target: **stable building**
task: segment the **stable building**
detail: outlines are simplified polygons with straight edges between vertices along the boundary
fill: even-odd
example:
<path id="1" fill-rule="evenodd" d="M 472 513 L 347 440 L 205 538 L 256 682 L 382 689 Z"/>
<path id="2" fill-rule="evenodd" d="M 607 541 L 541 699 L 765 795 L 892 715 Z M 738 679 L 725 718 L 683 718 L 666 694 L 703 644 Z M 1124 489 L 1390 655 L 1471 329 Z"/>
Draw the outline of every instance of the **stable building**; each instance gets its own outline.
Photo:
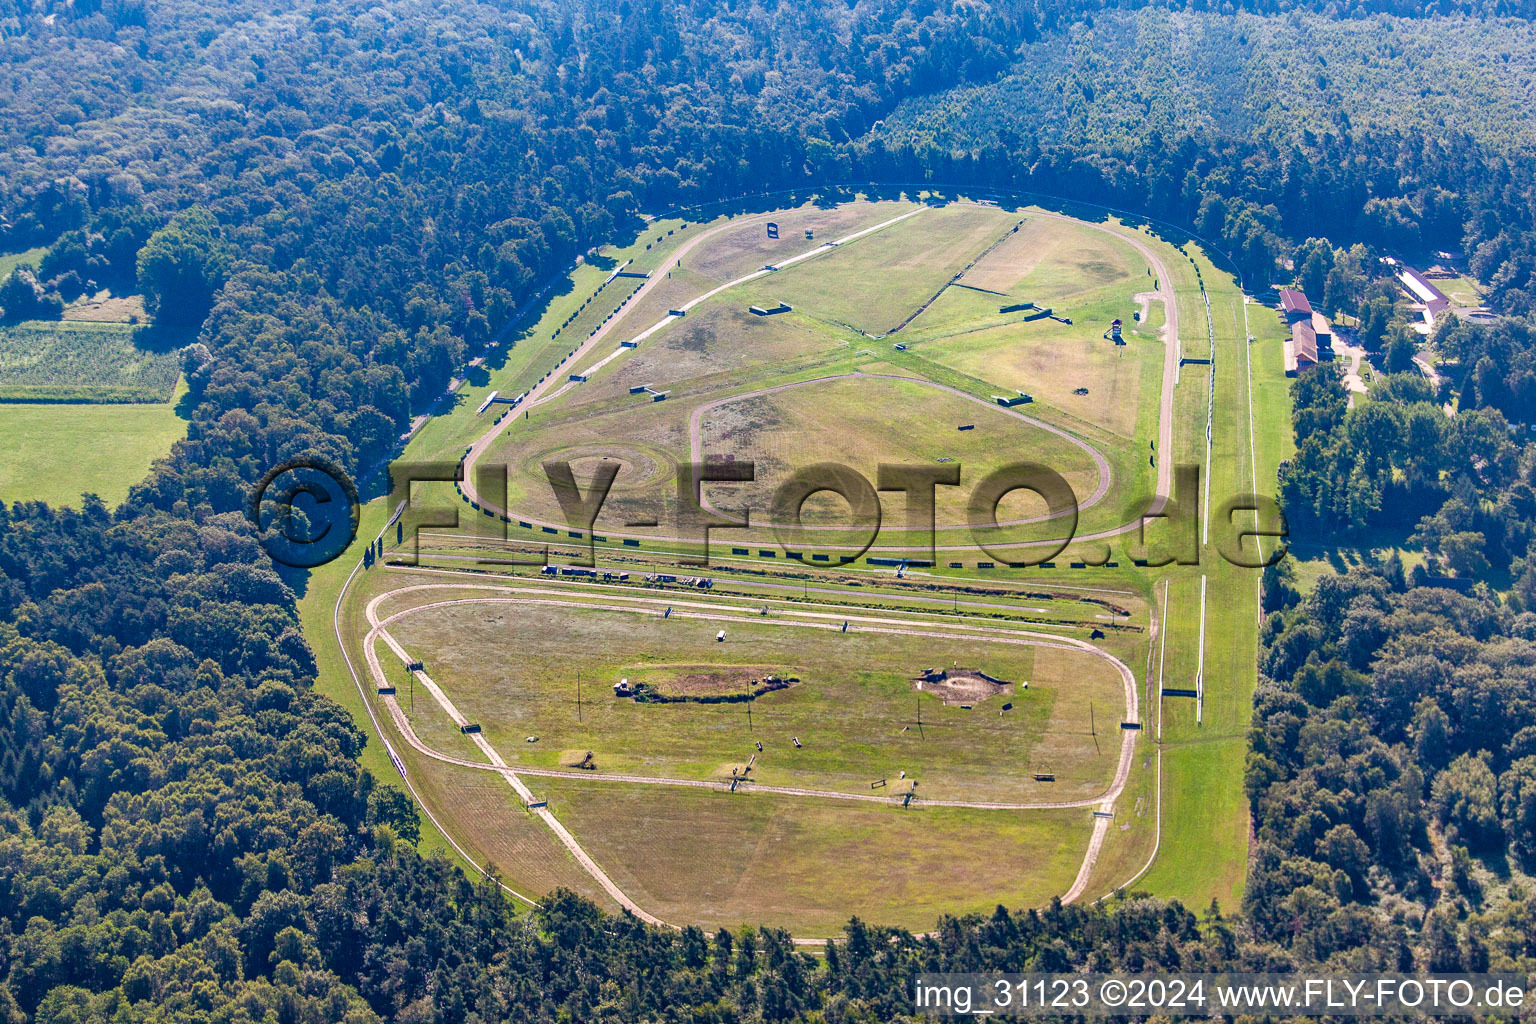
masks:
<path id="1" fill-rule="evenodd" d="M 1321 358 L 1331 357 L 1333 350 L 1333 333 L 1331 325 L 1327 319 L 1322 313 L 1314 311 L 1311 318 L 1310 325 L 1314 334 L 1318 351 Z"/>
<path id="2" fill-rule="evenodd" d="M 1399 264 L 1398 277 L 1415 301 L 1414 308 L 1421 313 L 1427 329 L 1433 329 L 1436 317 L 1450 308 L 1450 299 L 1442 292 L 1422 273 L 1404 264 Z"/>
<path id="3" fill-rule="evenodd" d="M 1319 361 L 1318 339 L 1309 321 L 1292 323 L 1292 338 L 1285 342 L 1285 375 L 1293 377 L 1316 366 Z"/>
<path id="4" fill-rule="evenodd" d="M 1294 324 L 1311 320 L 1314 312 L 1305 294 L 1301 290 L 1292 288 L 1282 288 L 1280 291 L 1281 309 L 1288 323 Z"/>

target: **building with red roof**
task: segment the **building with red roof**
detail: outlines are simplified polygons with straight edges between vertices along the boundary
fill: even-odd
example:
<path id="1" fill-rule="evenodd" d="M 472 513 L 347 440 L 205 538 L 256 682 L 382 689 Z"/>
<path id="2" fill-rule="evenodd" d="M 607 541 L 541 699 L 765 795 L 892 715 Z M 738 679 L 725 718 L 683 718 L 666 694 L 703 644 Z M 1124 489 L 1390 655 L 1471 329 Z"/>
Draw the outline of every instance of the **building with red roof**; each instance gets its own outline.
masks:
<path id="1" fill-rule="evenodd" d="M 1293 323 L 1304 321 L 1310 321 L 1313 314 L 1313 310 L 1305 294 L 1301 290 L 1292 288 L 1281 288 L 1280 292 L 1281 306 L 1288 322 Z"/>

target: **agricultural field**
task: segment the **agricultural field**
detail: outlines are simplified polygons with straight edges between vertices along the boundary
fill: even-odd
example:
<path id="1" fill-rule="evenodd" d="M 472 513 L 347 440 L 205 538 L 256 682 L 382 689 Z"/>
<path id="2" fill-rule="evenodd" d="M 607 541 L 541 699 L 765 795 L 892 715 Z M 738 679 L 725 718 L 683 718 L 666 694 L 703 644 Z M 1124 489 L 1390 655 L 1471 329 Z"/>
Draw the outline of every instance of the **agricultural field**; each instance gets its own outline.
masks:
<path id="1" fill-rule="evenodd" d="M 1021 207 L 903 197 L 655 225 L 631 245 L 603 251 L 447 414 L 427 423 L 405 458 L 461 457 L 464 480 L 419 487 L 401 524 L 377 528 L 385 563 L 326 591 L 350 677 L 337 697 L 363 702 L 453 855 L 495 868 L 520 893 L 564 885 L 649 919 L 714 926 L 766 921 L 815 937 L 852 914 L 918 928 L 938 913 L 1101 897 L 1125 885 L 1226 907 L 1241 899 L 1248 832 L 1240 761 L 1255 675 L 1258 575 L 1215 558 L 1216 503 L 1273 479 L 1289 410 L 1274 331 L 1247 323 L 1244 297 L 1196 246 L 1175 247 L 1144 228 Z M 779 489 L 798 469 L 842 463 L 874 484 L 881 464 L 959 469 L 961 485 L 935 488 L 933 547 L 909 528 L 907 495 L 879 492 L 879 528 L 852 521 L 852 499 L 822 490 L 802 502 L 798 526 L 784 520 Z M 1155 529 L 1203 538 L 1201 565 L 1141 566 L 1136 521 L 1154 493 L 1172 495 L 1174 462 L 1218 469 L 1217 497 L 1179 492 L 1176 523 Z M 1041 462 L 1063 476 L 1080 502 L 1074 541 L 1041 566 L 1070 523 L 1027 490 L 996 496 L 997 532 L 969 529 L 977 481 L 1016 462 Z M 680 466 L 702 461 L 719 468 L 753 462 L 753 480 L 703 484 L 693 522 L 710 521 L 709 566 L 676 484 Z M 569 506 L 610 473 L 613 483 L 590 530 Z M 579 493 L 558 501 L 544 464 L 568 461 Z M 416 525 L 432 504 L 459 510 L 460 527 Z M 626 259 L 650 278 L 605 278 Z M 475 411 L 494 392 L 516 401 Z"/>
<path id="2" fill-rule="evenodd" d="M 74 320 L 57 322 L 31 321 L 0 327 L 0 401 L 95 403 L 165 403 L 170 399 L 181 369 L 174 345 L 152 328 Z"/>

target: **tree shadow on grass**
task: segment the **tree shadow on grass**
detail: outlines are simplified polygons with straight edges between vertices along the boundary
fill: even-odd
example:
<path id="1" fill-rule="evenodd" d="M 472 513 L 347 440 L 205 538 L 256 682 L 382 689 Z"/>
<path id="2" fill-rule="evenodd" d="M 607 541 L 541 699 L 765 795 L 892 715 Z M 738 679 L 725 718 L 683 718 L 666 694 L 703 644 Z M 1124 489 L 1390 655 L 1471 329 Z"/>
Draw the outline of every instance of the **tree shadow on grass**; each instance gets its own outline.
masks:
<path id="1" fill-rule="evenodd" d="M 142 325 L 133 330 L 131 338 L 133 346 L 141 351 L 158 354 L 168 354 L 179 350 L 196 339 L 196 328 L 180 326 Z"/>
<path id="2" fill-rule="evenodd" d="M 189 388 L 176 402 L 173 411 L 176 416 L 185 421 L 190 421 L 200 399 Z"/>
<path id="3" fill-rule="evenodd" d="M 293 591 L 297 599 L 301 600 L 306 596 L 311 570 L 297 568 L 273 562 L 272 566 L 279 576 Z"/>

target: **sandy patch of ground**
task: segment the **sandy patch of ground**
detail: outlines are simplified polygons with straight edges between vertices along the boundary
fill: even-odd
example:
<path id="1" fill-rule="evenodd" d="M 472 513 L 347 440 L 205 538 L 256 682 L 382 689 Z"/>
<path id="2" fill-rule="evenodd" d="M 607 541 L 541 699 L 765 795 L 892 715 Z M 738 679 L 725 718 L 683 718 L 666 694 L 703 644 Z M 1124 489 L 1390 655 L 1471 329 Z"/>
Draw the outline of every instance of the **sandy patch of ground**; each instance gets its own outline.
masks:
<path id="1" fill-rule="evenodd" d="M 141 296 L 114 297 L 103 291 L 94 297 L 82 297 L 63 311 L 62 319 L 68 321 L 82 321 L 108 323 L 148 323 L 149 319 Z"/>
<path id="2" fill-rule="evenodd" d="M 1014 693 L 1014 685 L 973 669 L 958 668 L 949 670 L 939 669 L 929 669 L 913 681 L 915 689 L 938 696 L 945 704 L 975 704 L 994 696 Z"/>

